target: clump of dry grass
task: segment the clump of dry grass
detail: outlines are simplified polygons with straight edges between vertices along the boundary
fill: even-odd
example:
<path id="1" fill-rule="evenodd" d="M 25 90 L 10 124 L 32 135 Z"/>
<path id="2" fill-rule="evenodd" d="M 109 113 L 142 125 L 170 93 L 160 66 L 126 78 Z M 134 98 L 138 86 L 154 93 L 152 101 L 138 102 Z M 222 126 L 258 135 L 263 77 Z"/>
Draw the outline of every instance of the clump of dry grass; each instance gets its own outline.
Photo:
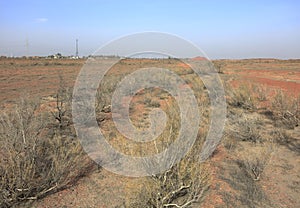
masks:
<path id="1" fill-rule="evenodd" d="M 253 85 L 252 88 L 253 92 L 256 96 L 257 100 L 262 102 L 263 101 L 267 101 L 270 94 L 270 92 L 269 88 L 265 87 L 267 86 L 261 85 Z"/>

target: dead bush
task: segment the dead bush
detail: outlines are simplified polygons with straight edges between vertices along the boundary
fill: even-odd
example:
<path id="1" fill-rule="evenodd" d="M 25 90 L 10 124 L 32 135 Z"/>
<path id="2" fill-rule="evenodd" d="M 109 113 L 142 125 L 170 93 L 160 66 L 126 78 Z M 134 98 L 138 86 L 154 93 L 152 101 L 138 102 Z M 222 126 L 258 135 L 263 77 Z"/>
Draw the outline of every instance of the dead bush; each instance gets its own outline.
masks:
<path id="1" fill-rule="evenodd" d="M 288 148 L 290 150 L 300 155 L 300 144 L 299 139 L 295 138 L 294 137 L 294 136 L 287 131 L 283 129 L 275 129 L 275 130 L 271 132 L 271 136 L 273 137 L 273 141 Z"/>
<path id="2" fill-rule="evenodd" d="M 179 163 L 175 165 L 170 169 L 163 173 L 146 178 L 146 179 L 143 185 L 143 189 L 136 199 L 130 205 L 130 207 L 164 208 L 167 207 L 190 207 L 196 203 L 200 203 L 203 198 L 205 193 L 208 189 L 209 185 L 209 177 L 208 170 L 204 168 L 204 165 L 202 165 L 197 161 L 193 161 L 187 157 Z"/>
<path id="3" fill-rule="evenodd" d="M 256 108 L 256 101 L 250 86 L 246 85 L 241 85 L 237 88 L 235 88 L 227 86 L 228 99 L 227 99 L 229 104 L 232 106 L 245 109 L 248 110 L 255 110 Z"/>
<path id="4" fill-rule="evenodd" d="M 224 62 L 220 61 L 213 61 L 214 66 L 218 73 L 223 74 L 224 74 L 224 68 L 226 68 L 226 64 Z"/>
<path id="5" fill-rule="evenodd" d="M 64 130 L 68 128 L 72 123 L 71 109 L 72 95 L 72 90 L 68 87 L 67 87 L 63 77 L 60 74 L 59 78 L 60 82 L 59 83 L 59 87 L 55 96 L 56 100 L 56 108 L 51 111 L 52 114 L 56 121 L 58 125 L 59 129 Z"/>
<path id="6" fill-rule="evenodd" d="M 223 140 L 223 144 L 226 149 L 230 151 L 235 150 L 237 148 L 238 144 L 237 140 L 236 139 L 229 136 L 225 137 Z"/>
<path id="7" fill-rule="evenodd" d="M 105 75 L 104 78 L 101 82 L 96 94 L 96 101 L 95 105 L 96 111 L 97 113 L 102 112 L 110 112 L 111 108 L 111 100 L 113 92 L 114 92 L 117 85 L 123 77 L 122 75 Z"/>
<path id="8" fill-rule="evenodd" d="M 274 120 L 276 120 L 278 126 L 281 126 L 282 124 L 286 127 L 292 129 L 299 125 L 300 117 L 300 96 L 296 98 L 289 96 L 285 93 L 284 93 L 280 90 L 278 91 L 277 91 L 273 100 L 272 101 L 272 106 L 273 116 Z"/>
<path id="9" fill-rule="evenodd" d="M 259 119 L 251 118 L 247 118 L 247 115 L 242 114 L 240 115 L 236 115 L 235 118 L 233 125 L 230 128 L 229 134 L 235 138 L 236 138 L 242 141 L 249 141 L 255 143 L 260 143 L 264 140 L 263 139 L 260 132 L 261 121 Z"/>
<path id="10" fill-rule="evenodd" d="M 229 171 L 229 175 L 225 174 L 220 177 L 229 184 L 235 191 L 234 193 L 230 192 L 227 194 L 222 193 L 224 202 L 227 208 L 228 207 L 272 207 L 271 203 L 264 192 L 258 180 L 261 180 L 263 172 L 270 160 L 274 148 L 273 144 L 265 144 L 261 145 L 253 144 L 244 145 L 245 149 L 238 154 L 235 162 L 230 162 L 226 163 L 226 167 L 224 166 Z"/>
<path id="11" fill-rule="evenodd" d="M 225 168 L 230 170 L 228 175 L 225 174 L 221 176 L 221 179 L 229 184 L 233 191 L 228 191 L 220 190 L 224 204 L 224 205 L 219 207 L 247 207 L 251 208 L 260 207 L 272 207 L 269 201 L 260 184 L 253 180 L 244 170 L 239 167 L 239 164 L 233 163 L 227 163 Z"/>
<path id="12" fill-rule="evenodd" d="M 256 96 L 259 101 L 266 101 L 268 96 L 270 93 L 270 92 L 266 86 L 257 85 L 253 85 L 252 87 L 253 91 L 254 92 Z"/>
<path id="13" fill-rule="evenodd" d="M 0 207 L 9 207 L 26 200 L 33 200 L 41 197 L 49 193 L 63 188 L 73 183 L 78 177 L 84 173 L 89 163 L 78 141 L 72 138 L 60 135 L 59 133 L 50 135 L 48 127 L 52 117 L 48 114 L 44 113 L 37 113 L 38 103 L 23 99 L 15 109 L 9 112 L 1 113 L 0 118 L 0 144 L 1 148 L 0 152 L 1 156 L 0 163 L 0 188 L 1 192 L 0 197 Z"/>
<path id="14" fill-rule="evenodd" d="M 280 144 L 286 144 L 290 143 L 292 139 L 293 139 L 291 135 L 286 132 L 288 131 L 281 129 L 275 129 L 275 130 L 271 132 L 271 134 L 273 138 L 274 141 Z"/>
<path id="15" fill-rule="evenodd" d="M 251 150 L 247 150 L 241 154 L 239 156 L 238 163 L 241 169 L 242 168 L 245 172 L 246 170 L 247 175 L 256 181 L 260 179 L 261 175 L 262 174 L 270 159 L 272 153 L 274 149 L 273 145 L 269 144 L 264 144 L 262 145 L 257 147 L 253 147 Z"/>
<path id="16" fill-rule="evenodd" d="M 163 208 L 168 207 L 192 207 L 196 203 L 201 203 L 205 196 L 205 194 L 209 187 L 210 183 L 210 176 L 209 171 L 205 164 L 200 162 L 200 144 L 202 140 L 199 136 L 193 147 L 185 157 L 181 161 L 162 173 L 150 176 L 145 178 L 141 191 L 137 198 L 131 201 L 129 207 Z M 149 164 L 145 163 L 145 169 L 149 168 Z"/>
<path id="17" fill-rule="evenodd" d="M 172 155 L 164 155 L 164 158 L 169 158 L 169 160 L 173 161 L 173 166 L 169 169 L 161 173 L 144 178 L 143 181 L 142 189 L 135 199 L 130 200 L 128 207 L 166 208 L 167 207 L 171 208 L 180 207 L 191 207 L 196 203 L 200 203 L 204 197 L 206 192 L 209 188 L 210 180 L 209 170 L 204 163 L 200 163 L 200 153 L 206 134 L 199 129 L 198 136 L 193 146 L 182 160 L 177 163 L 174 162 L 175 160 Z M 178 133 L 180 129 L 180 118 L 179 109 L 174 100 L 173 102 L 169 102 L 169 106 L 165 111 L 168 117 L 168 121 L 165 128 L 165 131 L 154 141 L 153 150 L 150 154 L 160 153 L 167 149 L 171 143 L 178 137 Z M 150 168 L 154 165 L 149 163 L 149 161 L 145 161 L 144 167 L 146 171 L 152 172 Z M 161 165 L 162 161 L 154 161 L 155 165 Z M 150 149 L 150 145 L 148 144 L 146 149 L 142 151 L 145 152 Z M 145 155 L 141 154 L 139 155 L 143 156 Z"/>

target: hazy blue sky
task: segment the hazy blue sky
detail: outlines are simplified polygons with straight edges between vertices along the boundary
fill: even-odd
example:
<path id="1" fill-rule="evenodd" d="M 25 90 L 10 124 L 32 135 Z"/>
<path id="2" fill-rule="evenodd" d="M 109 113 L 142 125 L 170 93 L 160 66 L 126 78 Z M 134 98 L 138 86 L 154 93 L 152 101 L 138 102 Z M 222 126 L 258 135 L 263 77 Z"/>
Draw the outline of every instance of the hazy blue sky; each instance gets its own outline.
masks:
<path id="1" fill-rule="evenodd" d="M 65 55 L 75 54 L 75 39 L 79 38 L 79 50 L 81 56 L 91 54 L 103 44 L 119 37 L 132 33 L 147 31 L 160 31 L 178 35 L 193 42 L 203 50 L 211 58 L 247 58 L 264 57 L 287 58 L 300 58 L 300 0 L 262 1 L 258 0 L 248 1 L 209 0 L 205 1 L 196 0 L 166 1 L 150 0 L 128 1 L 88 0 L 84 1 L 32 0 L 0 0 L 0 55 L 17 56 L 26 55 L 26 40 L 28 40 L 29 55 L 47 55 L 59 52 Z"/>

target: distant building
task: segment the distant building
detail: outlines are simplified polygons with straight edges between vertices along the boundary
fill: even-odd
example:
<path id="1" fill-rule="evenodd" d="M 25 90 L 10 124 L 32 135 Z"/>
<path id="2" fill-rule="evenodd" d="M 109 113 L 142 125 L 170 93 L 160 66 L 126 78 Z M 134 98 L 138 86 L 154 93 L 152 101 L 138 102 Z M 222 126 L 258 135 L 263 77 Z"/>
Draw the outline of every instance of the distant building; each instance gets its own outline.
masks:
<path id="1" fill-rule="evenodd" d="M 51 59 L 61 59 L 64 57 L 60 54 L 62 53 L 56 53 L 58 54 L 50 55 L 46 58 Z"/>

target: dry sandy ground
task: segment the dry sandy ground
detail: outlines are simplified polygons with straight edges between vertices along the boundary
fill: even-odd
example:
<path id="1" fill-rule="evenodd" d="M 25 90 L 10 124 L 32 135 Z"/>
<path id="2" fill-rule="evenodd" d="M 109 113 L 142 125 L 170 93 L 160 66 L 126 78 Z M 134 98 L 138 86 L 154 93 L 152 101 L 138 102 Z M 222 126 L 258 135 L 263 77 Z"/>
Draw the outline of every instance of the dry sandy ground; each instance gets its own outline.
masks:
<path id="1" fill-rule="evenodd" d="M 47 97 L 53 95 L 57 89 L 60 75 L 64 77 L 65 82 L 68 86 L 72 86 L 85 60 L 50 60 L 0 59 L 0 102 L 1 106 L 8 107 L 16 101 L 23 94 L 28 93 L 32 96 L 40 96 Z M 55 193 L 28 205 L 30 207 L 42 208 L 63 207 L 115 207 L 124 204 L 128 198 L 133 197 L 141 188 L 141 179 L 123 177 L 109 172 L 105 170 L 100 169 L 81 179 L 72 188 Z M 215 61 L 220 64 L 223 72 L 221 75 L 222 79 L 229 81 L 234 85 L 239 85 L 247 81 L 263 85 L 270 89 L 283 89 L 285 93 L 291 94 L 293 96 L 299 96 L 300 92 L 300 60 L 261 60 L 229 60 Z M 271 207 L 300 207 L 299 191 L 300 183 L 300 161 L 299 146 L 298 141 L 290 145 L 279 145 L 274 152 L 258 186 L 264 191 Z M 210 189 L 204 202 L 203 207 L 227 207 L 226 203 L 226 199 L 222 193 L 226 192 L 235 194 L 237 191 L 224 179 L 225 175 L 231 179 L 231 166 L 234 170 L 235 165 L 231 162 L 234 158 L 230 152 L 221 144 L 209 162 L 212 172 L 212 184 Z M 290 131 L 296 139 L 300 140 L 300 126 Z M 129 60 L 128 64 L 138 68 L 140 65 L 133 60 Z M 123 70 L 122 68 L 115 73 L 123 73 L 127 71 L 125 65 Z M 244 148 L 250 148 L 251 144 L 246 143 Z M 259 204 L 253 207 L 265 207 L 263 204 Z M 187 67 L 182 65 L 183 69 Z"/>

